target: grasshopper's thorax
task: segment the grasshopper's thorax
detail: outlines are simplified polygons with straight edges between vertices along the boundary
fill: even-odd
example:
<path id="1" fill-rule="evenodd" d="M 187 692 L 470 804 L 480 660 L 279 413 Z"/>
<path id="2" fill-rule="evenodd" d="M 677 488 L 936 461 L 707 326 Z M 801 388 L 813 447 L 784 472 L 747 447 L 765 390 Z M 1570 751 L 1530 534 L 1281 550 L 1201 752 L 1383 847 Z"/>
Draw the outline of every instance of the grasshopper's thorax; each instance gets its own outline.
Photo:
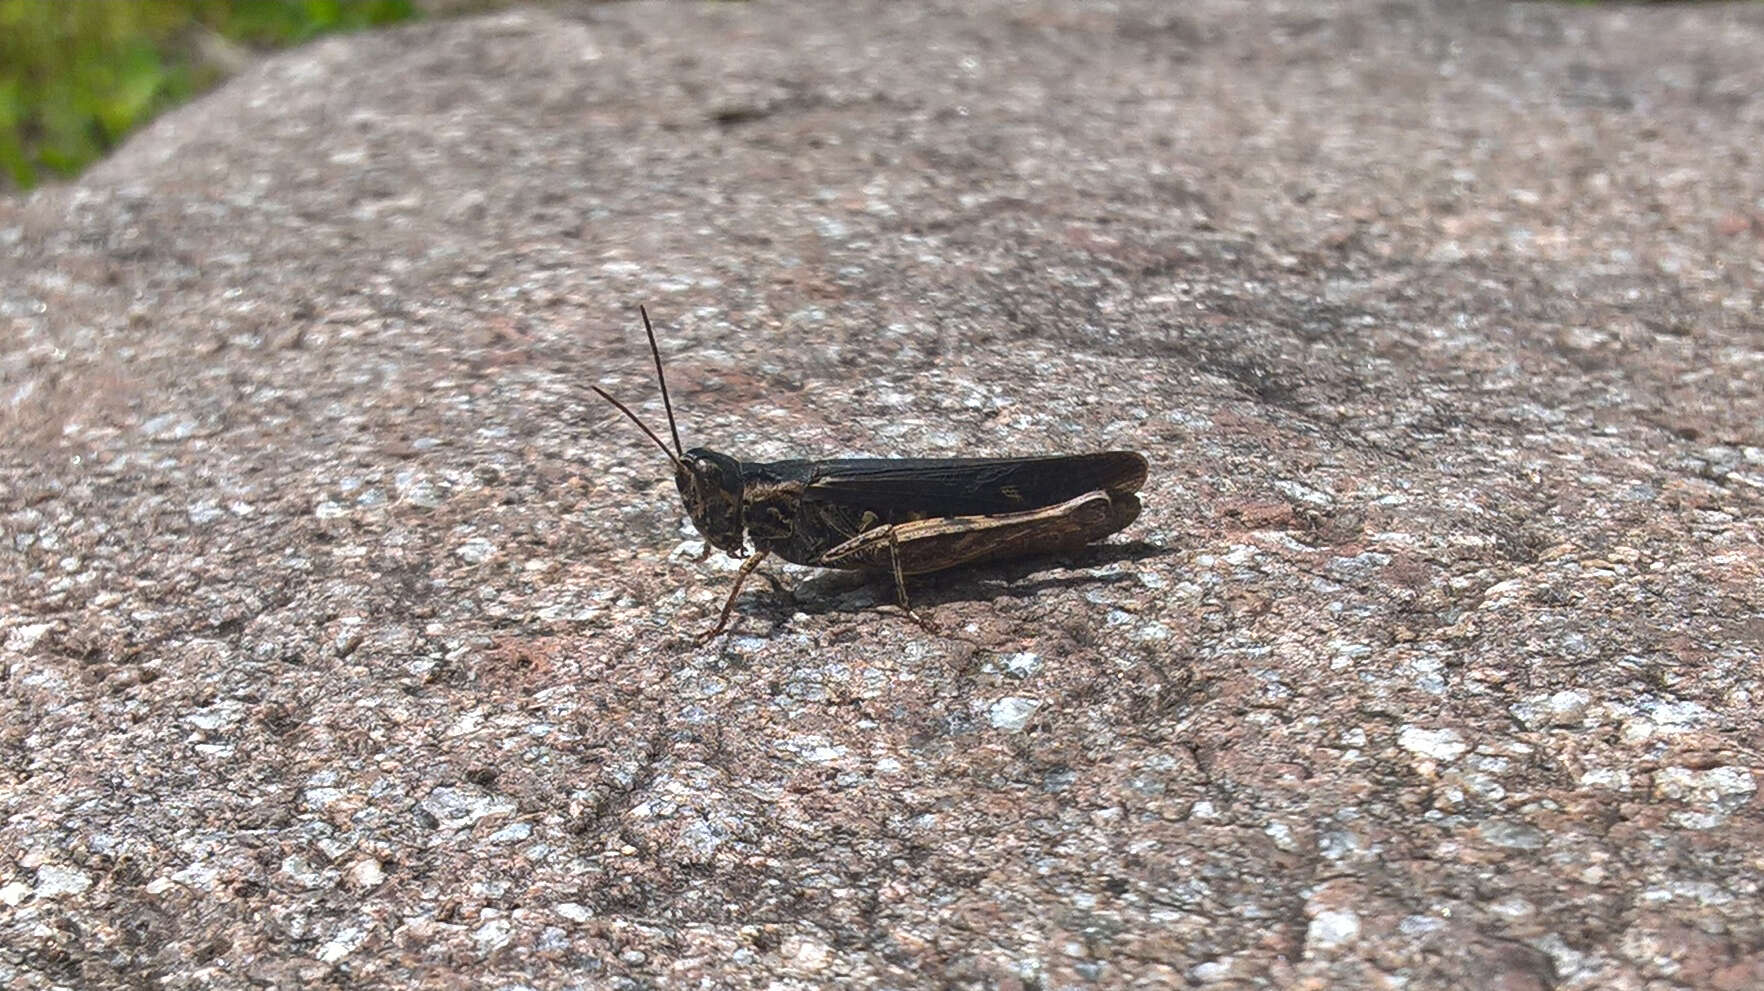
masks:
<path id="1" fill-rule="evenodd" d="M 744 526 L 742 516 L 742 499 L 743 489 L 741 463 L 734 458 L 703 448 L 695 448 L 686 452 L 676 473 L 676 484 L 694 526 L 711 545 L 737 557 L 744 555 Z"/>

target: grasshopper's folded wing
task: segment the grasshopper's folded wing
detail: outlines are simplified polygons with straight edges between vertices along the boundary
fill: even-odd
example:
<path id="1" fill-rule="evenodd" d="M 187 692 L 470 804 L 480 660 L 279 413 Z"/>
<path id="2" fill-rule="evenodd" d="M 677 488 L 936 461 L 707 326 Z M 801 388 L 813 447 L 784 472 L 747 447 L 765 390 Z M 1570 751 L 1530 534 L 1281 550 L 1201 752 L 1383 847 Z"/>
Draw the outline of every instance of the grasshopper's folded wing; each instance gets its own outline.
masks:
<path id="1" fill-rule="evenodd" d="M 875 513 L 883 523 L 918 518 L 1023 512 L 1059 504 L 1091 492 L 1125 494 L 1137 491 L 1146 479 L 1146 459 L 1134 452 L 1104 452 L 1091 454 L 1017 458 L 958 459 L 846 459 L 815 462 L 803 494 L 804 499 L 838 504 Z"/>

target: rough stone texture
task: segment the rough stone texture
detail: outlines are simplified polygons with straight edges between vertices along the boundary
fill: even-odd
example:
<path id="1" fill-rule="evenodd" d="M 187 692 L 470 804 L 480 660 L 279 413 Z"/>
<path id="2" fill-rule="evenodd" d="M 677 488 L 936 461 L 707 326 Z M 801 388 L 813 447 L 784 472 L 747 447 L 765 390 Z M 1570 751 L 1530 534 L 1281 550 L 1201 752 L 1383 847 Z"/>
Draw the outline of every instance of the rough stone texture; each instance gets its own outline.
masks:
<path id="1" fill-rule="evenodd" d="M 4 725 L 0 740 L 0 983 L 13 988 L 333 983 L 644 986 L 1753 988 L 1764 984 L 1760 738 L 1764 473 L 1764 11 L 1758 7 L 1209 3 L 642 5 L 519 12 L 330 41 L 277 58 L 151 129 L 79 183 L 0 203 Z M 1142 522 L 1094 554 L 918 581 L 930 634 L 888 607 L 888 586 L 795 570 L 751 588 L 731 638 L 698 648 L 681 635 L 710 621 L 734 562 L 700 562 L 660 455 L 586 389 L 597 381 L 661 419 L 632 305 L 659 315 L 687 440 L 753 457 L 1142 448 L 1155 465 Z"/>

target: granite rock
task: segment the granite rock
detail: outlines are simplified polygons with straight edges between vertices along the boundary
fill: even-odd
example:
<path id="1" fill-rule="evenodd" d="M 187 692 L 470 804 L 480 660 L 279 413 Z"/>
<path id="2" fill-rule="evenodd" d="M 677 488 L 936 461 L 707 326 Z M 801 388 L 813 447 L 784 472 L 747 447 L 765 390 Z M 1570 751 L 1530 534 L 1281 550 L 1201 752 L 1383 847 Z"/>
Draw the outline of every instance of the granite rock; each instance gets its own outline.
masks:
<path id="1" fill-rule="evenodd" d="M 561 5 L 334 39 L 274 57 L 153 126 L 79 181 L 0 202 L 0 983 L 12 988 L 349 984 L 421 986 L 1740 988 L 1764 985 L 1764 824 L 1757 799 L 1764 630 L 1764 61 L 1760 5 L 987 2 Z M 663 422 L 634 305 L 657 316 L 685 439 L 752 458 L 1142 449 L 1153 463 L 1140 522 L 1093 552 L 915 580 L 927 631 L 891 607 L 889 586 L 784 567 L 748 587 L 731 636 L 700 647 L 735 562 L 699 556 L 661 456 L 587 388 L 598 383 Z"/>

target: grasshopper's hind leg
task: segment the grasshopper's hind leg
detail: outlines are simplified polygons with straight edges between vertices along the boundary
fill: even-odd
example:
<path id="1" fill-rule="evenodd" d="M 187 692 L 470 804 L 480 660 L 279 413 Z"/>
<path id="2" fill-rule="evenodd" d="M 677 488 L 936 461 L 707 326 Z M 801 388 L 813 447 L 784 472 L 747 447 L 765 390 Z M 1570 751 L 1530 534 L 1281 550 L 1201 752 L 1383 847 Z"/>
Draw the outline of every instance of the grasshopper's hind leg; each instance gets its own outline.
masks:
<path id="1" fill-rule="evenodd" d="M 1139 500 L 1131 494 L 1113 495 L 1100 489 L 1053 506 L 1016 513 L 931 518 L 869 528 L 825 553 L 815 562 L 823 567 L 892 570 L 903 609 L 924 625 L 907 603 L 904 576 L 1013 557 L 1072 550 L 1120 530 L 1138 516 Z"/>
<path id="2" fill-rule="evenodd" d="M 1019 513 L 932 518 L 871 528 L 826 552 L 817 563 L 827 567 L 891 568 L 899 574 L 921 574 L 984 561 L 1073 550 L 1123 528 L 1139 513 L 1139 501 L 1132 495 L 1113 496 L 1098 490 L 1054 506 Z"/>

